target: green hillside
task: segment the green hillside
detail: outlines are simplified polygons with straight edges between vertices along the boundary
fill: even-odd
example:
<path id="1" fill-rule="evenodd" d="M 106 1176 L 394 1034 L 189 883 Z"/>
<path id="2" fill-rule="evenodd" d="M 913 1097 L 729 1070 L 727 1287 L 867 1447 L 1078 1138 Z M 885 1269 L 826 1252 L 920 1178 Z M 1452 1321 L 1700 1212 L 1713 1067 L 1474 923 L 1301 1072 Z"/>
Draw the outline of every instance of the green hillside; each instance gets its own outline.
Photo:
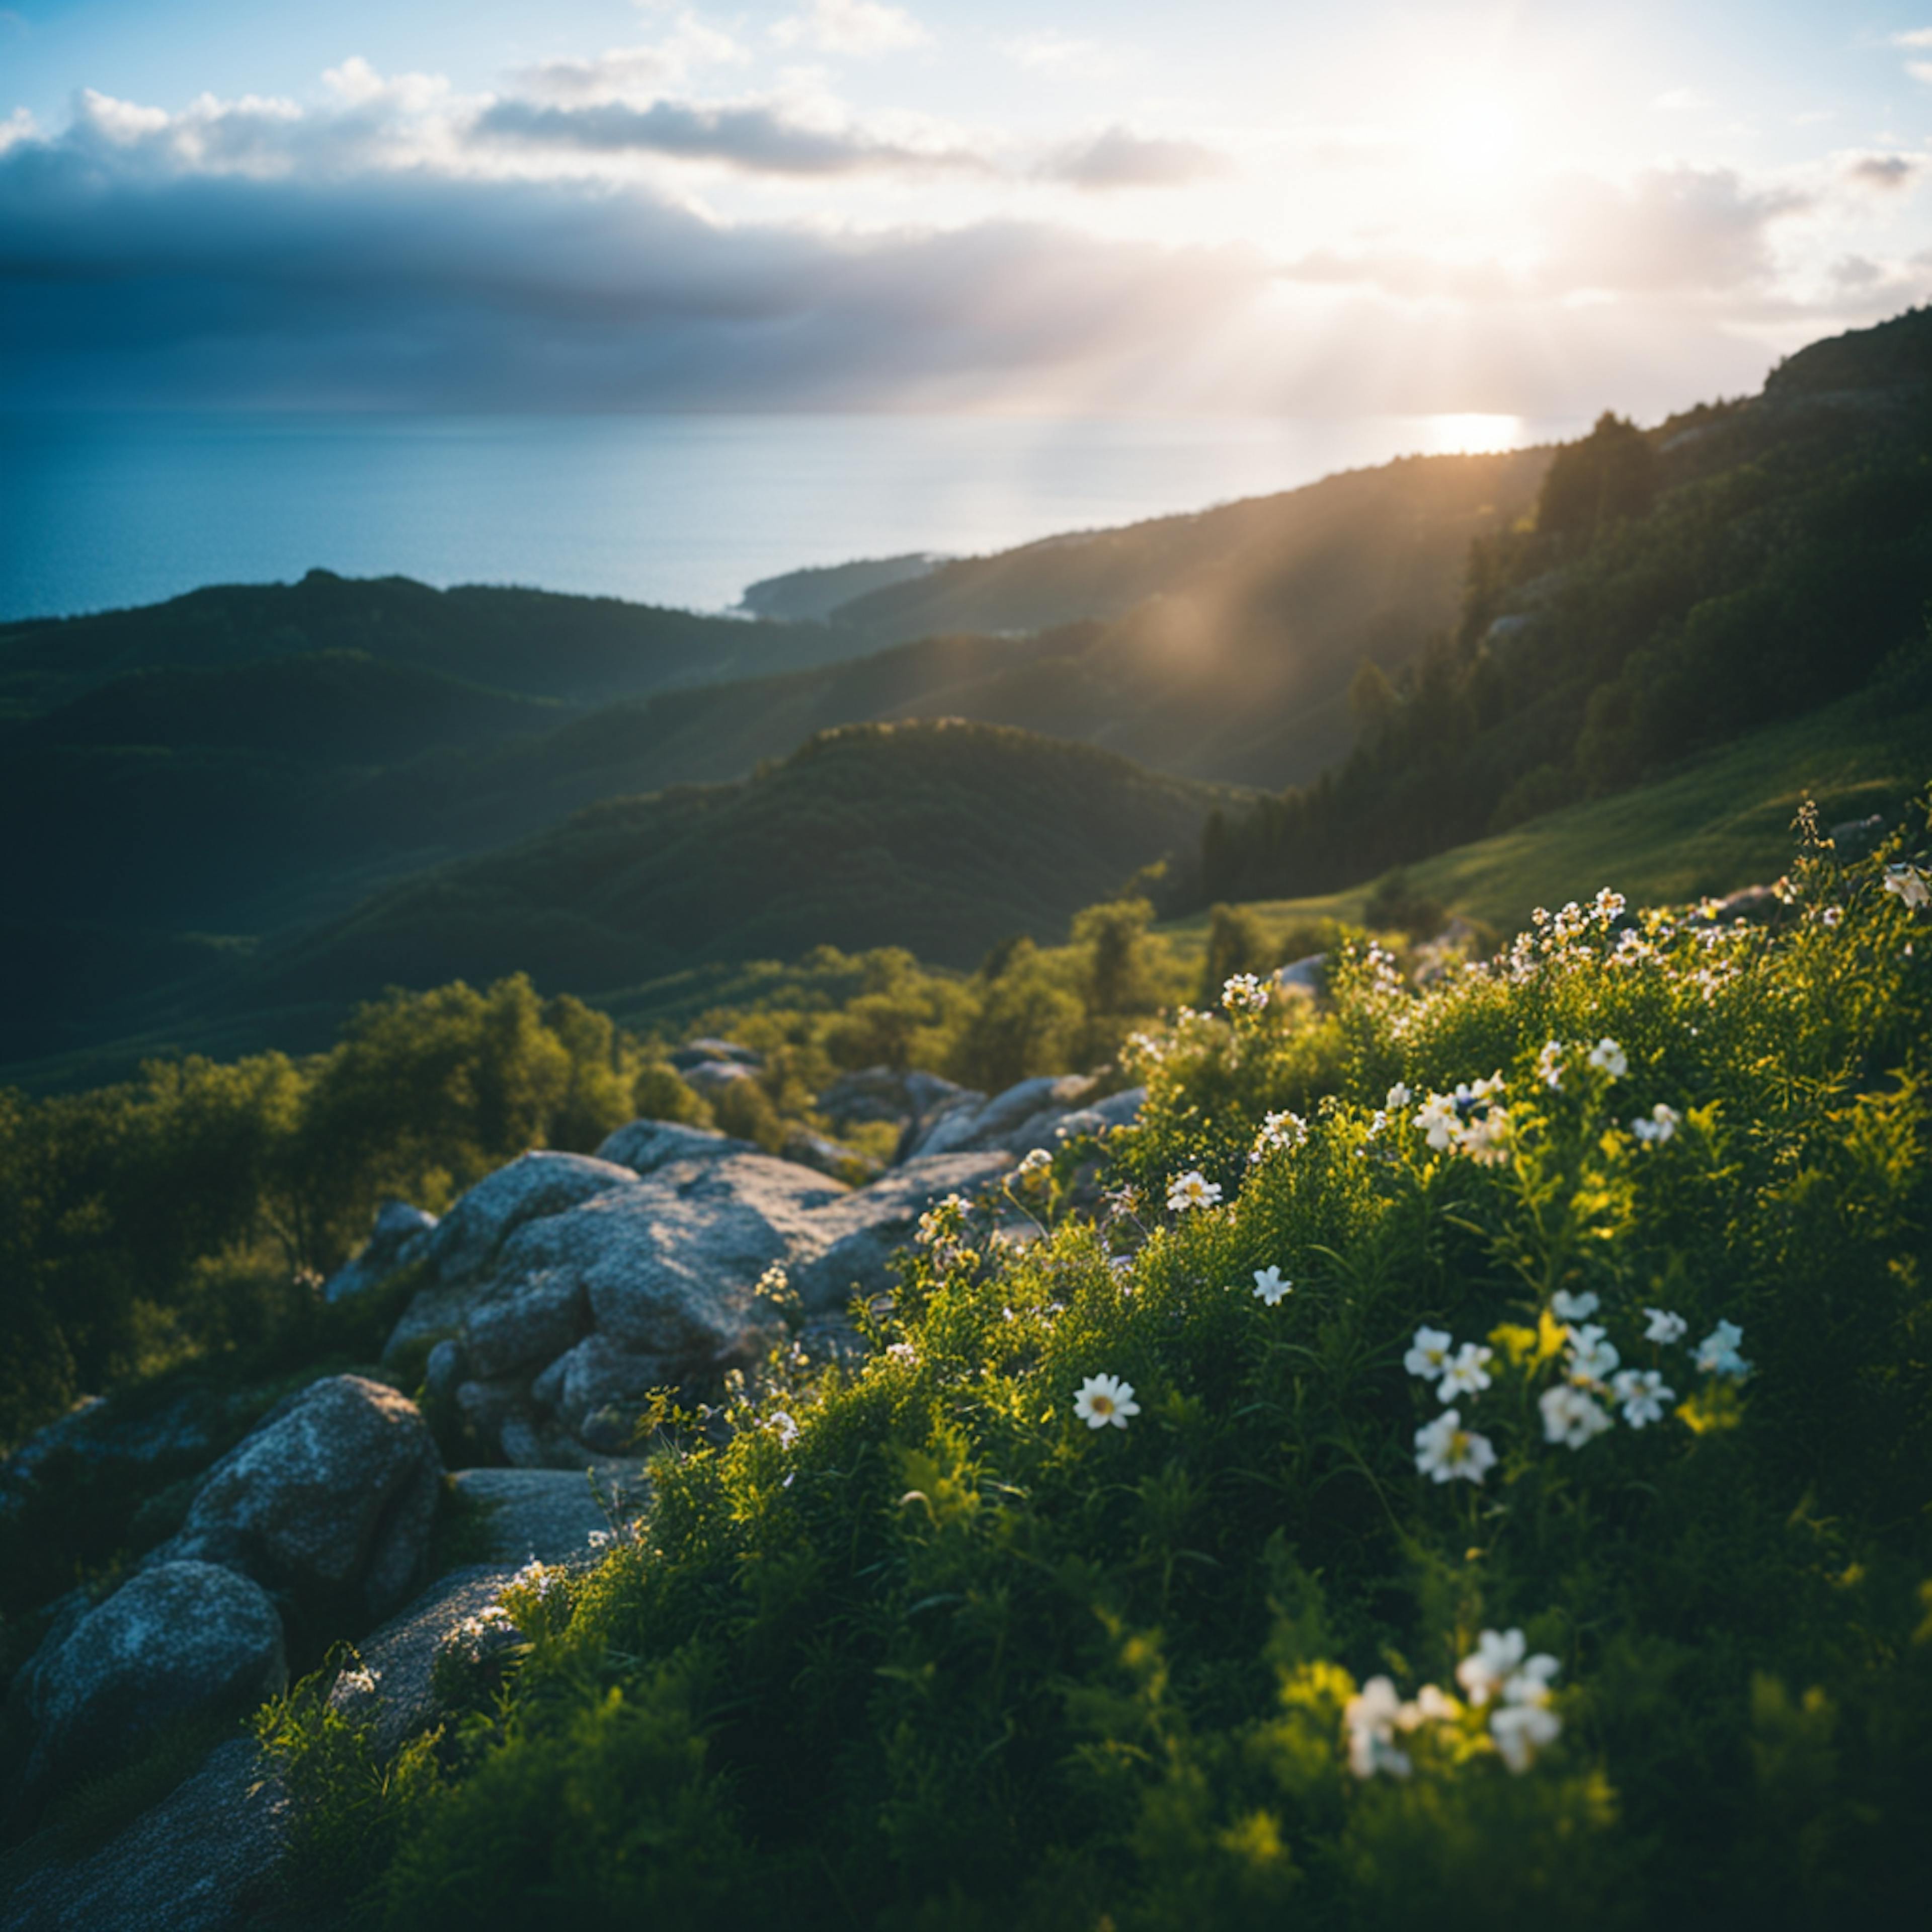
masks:
<path id="1" fill-rule="evenodd" d="M 1315 784 L 1288 788 L 1240 823 L 1211 826 L 1203 850 L 1204 893 L 1218 898 L 1306 896 L 1476 839 L 1574 801 L 1608 796 L 1667 772 L 1688 757 L 1767 724 L 1804 716 L 1858 688 L 1893 653 L 1922 653 L 1932 580 L 1932 383 L 1900 382 L 1900 373 L 1932 362 L 1932 312 L 1916 311 L 1897 322 L 1816 345 L 1782 366 L 1757 400 L 1692 411 L 1646 433 L 1606 415 L 1590 436 L 1557 453 L 1530 524 L 1474 547 L 1460 622 L 1394 681 L 1366 676 L 1354 694 L 1359 734 L 1352 752 Z"/>
<path id="2" fill-rule="evenodd" d="M 644 980 L 697 961 L 794 957 L 821 943 L 850 949 L 898 944 L 942 964 L 966 965 L 1011 934 L 1058 938 L 1073 910 L 1108 894 L 1138 867 L 1186 843 L 1224 790 L 1152 774 L 1108 753 L 1004 729 L 954 722 L 852 727 L 815 736 L 782 764 L 743 782 L 608 800 L 517 846 L 400 884 L 320 932 L 266 951 L 232 998 L 260 1002 L 355 1000 L 391 983 L 420 986 L 525 969 L 546 988 L 586 992 Z"/>

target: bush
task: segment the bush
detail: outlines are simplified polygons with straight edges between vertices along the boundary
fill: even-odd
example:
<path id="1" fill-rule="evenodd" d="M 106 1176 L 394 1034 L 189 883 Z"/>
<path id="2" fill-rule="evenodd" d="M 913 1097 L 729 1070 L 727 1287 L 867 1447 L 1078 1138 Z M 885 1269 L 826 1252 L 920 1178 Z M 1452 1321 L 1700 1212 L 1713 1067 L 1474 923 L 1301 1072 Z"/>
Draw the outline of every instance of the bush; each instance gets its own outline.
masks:
<path id="1" fill-rule="evenodd" d="M 1023 1250 L 965 1206 L 931 1216 L 862 1369 L 810 1382 L 782 1358 L 706 1437 L 658 1456 L 647 1530 L 581 1582 L 568 1622 L 537 1642 L 446 1778 L 394 1824 L 397 1854 L 362 1864 L 397 1926 L 728 1908 L 754 1923 L 921 1928 L 1418 1926 L 1913 1923 L 1932 1872 L 1922 1819 L 1932 1792 L 1932 1533 L 1922 1507 L 1931 1460 L 1932 935 L 1870 866 L 1846 873 L 1814 851 L 1782 931 L 1720 929 L 1599 898 L 1417 995 L 1365 945 L 1336 958 L 1327 1013 L 1285 1002 L 1151 1034 L 1136 1046 L 1150 1091 L 1140 1126 L 1109 1142 L 1122 1184 L 1094 1222 L 1033 1196 L 1046 1231 Z"/>

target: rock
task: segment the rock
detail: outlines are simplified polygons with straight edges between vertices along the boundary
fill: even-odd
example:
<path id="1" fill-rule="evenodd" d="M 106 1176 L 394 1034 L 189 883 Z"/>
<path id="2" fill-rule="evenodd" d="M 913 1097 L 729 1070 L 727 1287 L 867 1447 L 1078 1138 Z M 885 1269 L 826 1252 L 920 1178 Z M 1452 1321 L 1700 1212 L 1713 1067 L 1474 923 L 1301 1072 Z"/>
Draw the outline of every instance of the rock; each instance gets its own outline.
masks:
<path id="1" fill-rule="evenodd" d="M 587 1326 L 588 1306 L 580 1276 L 573 1270 L 538 1268 L 525 1272 L 508 1268 L 490 1279 L 466 1304 L 462 1319 L 461 1344 L 464 1359 L 472 1377 L 488 1378 L 552 1360 L 575 1343 Z"/>
<path id="2" fill-rule="evenodd" d="M 800 1167 L 754 1154 L 670 1164 L 644 1179 L 521 1230 L 506 1247 L 499 1266 L 504 1274 L 555 1268 L 582 1283 L 596 1329 L 625 1349 L 668 1358 L 682 1375 L 718 1369 L 746 1359 L 766 1323 L 752 1304 L 752 1291 L 766 1266 L 788 1258 L 797 1244 L 815 1250 L 824 1241 L 808 1214 L 848 1192 L 842 1186 Z"/>
<path id="3" fill-rule="evenodd" d="M 714 1130 L 656 1120 L 640 1118 L 614 1131 L 598 1149 L 598 1160 L 627 1168 L 633 1175 L 645 1176 L 673 1162 L 759 1154 L 761 1150 L 753 1143 L 728 1137 Z"/>
<path id="4" fill-rule="evenodd" d="M 984 1103 L 986 1096 L 922 1070 L 898 1071 L 882 1065 L 842 1076 L 817 1097 L 818 1108 L 841 1132 L 858 1124 L 887 1121 L 906 1127 L 916 1121 L 932 1118 L 958 1102 Z"/>
<path id="5" fill-rule="evenodd" d="M 937 1201 L 953 1192 L 969 1196 L 1000 1178 L 1012 1164 L 1004 1151 L 919 1157 L 893 1170 L 879 1181 L 816 1212 L 814 1233 L 826 1244 L 819 1255 L 791 1270 L 791 1280 L 808 1311 L 842 1310 L 855 1292 L 871 1295 L 892 1286 L 889 1257 L 910 1239 L 920 1216 Z"/>
<path id="6" fill-rule="evenodd" d="M 419 1240 L 439 1226 L 437 1217 L 409 1204 L 394 1200 L 384 1203 L 377 1214 L 371 1236 L 355 1258 L 329 1278 L 322 1291 L 325 1300 L 334 1304 L 372 1289 L 412 1259 Z"/>
<path id="7" fill-rule="evenodd" d="M 440 1496 L 442 1468 L 433 1437 L 414 1405 L 386 1385 L 347 1374 L 318 1381 L 277 1410 L 263 1426 L 215 1466 L 200 1487 L 182 1532 L 148 1560 L 151 1564 L 185 1559 L 223 1564 L 324 1613 L 352 1596 L 371 1615 L 384 1615 L 405 1599 L 422 1564 Z"/>
<path id="8" fill-rule="evenodd" d="M 1718 924 L 1741 920 L 1754 923 L 1770 924 L 1778 922 L 1785 915 L 1786 904 L 1780 889 L 1784 883 L 1781 880 L 1774 884 L 1753 886 L 1736 891 L 1718 902 L 1714 916 Z"/>
<path id="9" fill-rule="evenodd" d="M 506 1563 L 470 1566 L 451 1573 L 437 1581 L 358 1647 L 362 1665 L 376 1678 L 374 1742 L 379 1751 L 390 1752 L 435 1721 L 440 1712 L 434 1690 L 434 1666 L 438 1652 L 459 1624 L 490 1606 L 514 1573 L 515 1565 Z M 536 1472 L 472 1472 L 465 1474 L 514 1477 Z M 564 1478 L 565 1481 L 583 1481 L 582 1477 Z"/>
<path id="10" fill-rule="evenodd" d="M 530 1468 L 481 1468 L 456 1472 L 451 1479 L 458 1495 L 484 1510 L 490 1556 L 494 1560 L 517 1565 L 532 1558 L 549 1564 L 583 1561 L 594 1555 L 591 1538 L 608 1532 L 611 1525 L 586 1473 Z M 641 1478 L 634 1478 L 624 1488 L 628 1508 L 634 1515 L 645 1489 Z"/>
<path id="11" fill-rule="evenodd" d="M 410 1257 L 424 1265 L 429 1277 L 385 1343 L 382 1360 L 392 1366 L 404 1360 L 411 1346 L 448 1334 L 460 1324 L 465 1304 L 461 1291 L 490 1269 L 503 1244 L 524 1224 L 565 1211 L 611 1186 L 629 1183 L 634 1175 L 614 1162 L 577 1154 L 540 1151 L 525 1154 L 490 1174 L 466 1193 Z"/>
<path id="12" fill-rule="evenodd" d="M 780 1157 L 852 1185 L 864 1185 L 884 1172 L 880 1162 L 794 1123 L 788 1130 Z"/>
<path id="13" fill-rule="evenodd" d="M 1272 976 L 1272 986 L 1280 992 L 1298 997 L 1316 998 L 1321 995 L 1324 986 L 1325 952 L 1317 952 L 1278 968 Z"/>
<path id="14" fill-rule="evenodd" d="M 959 1151 L 981 1151 L 1002 1147 L 1023 1154 L 1049 1132 L 1052 1121 L 1084 1100 L 1096 1084 L 1089 1076 L 1040 1076 L 1019 1082 L 975 1108 L 956 1101 L 921 1128 L 904 1148 L 904 1159 Z"/>
<path id="15" fill-rule="evenodd" d="M 734 1064 L 754 1071 L 763 1069 L 764 1058 L 754 1050 L 737 1043 L 711 1036 L 692 1041 L 672 1052 L 668 1057 L 671 1066 L 688 1079 L 691 1071 L 706 1066 L 720 1064 Z"/>
<path id="16" fill-rule="evenodd" d="M 652 1390 L 674 1384 L 677 1379 L 675 1362 L 663 1355 L 626 1349 L 603 1333 L 590 1336 L 556 1360 L 532 1384 L 531 1395 L 568 1432 L 600 1454 L 620 1454 L 632 1448 L 635 1420 Z"/>
<path id="17" fill-rule="evenodd" d="M 424 1393 L 430 1400 L 440 1402 L 453 1396 L 459 1384 L 467 1378 L 467 1372 L 460 1347 L 452 1338 L 439 1342 L 430 1352 L 425 1366 Z"/>
<path id="18" fill-rule="evenodd" d="M 751 1069 L 735 1061 L 707 1060 L 699 1062 L 683 1072 L 682 1077 L 691 1090 L 707 1098 L 716 1096 L 723 1088 L 748 1082 L 755 1083 L 756 1076 Z"/>
<path id="19" fill-rule="evenodd" d="M 238 1738 L 212 1751 L 197 1772 L 104 1846 L 73 1864 L 49 1866 L 34 1872 L 0 1906 L 0 1932 L 249 1932 L 268 1922 L 286 1844 L 288 1802 L 251 1743 Z"/>
<path id="20" fill-rule="evenodd" d="M 283 1632 L 274 1604 L 258 1584 L 226 1568 L 202 1562 L 174 1560 L 144 1569 L 76 1623 L 52 1656 L 35 1667 L 28 1706 L 38 1730 L 30 1780 L 101 1765 L 142 1734 L 175 1718 L 241 1712 L 283 1688 L 287 1680 Z"/>
<path id="21" fill-rule="evenodd" d="M 1057 1117 L 1049 1125 L 1050 1138 L 1043 1142 L 1051 1150 L 1062 1142 L 1082 1135 L 1105 1136 L 1116 1128 L 1134 1125 L 1146 1096 L 1146 1088 L 1142 1086 L 1123 1090 L 1104 1100 Z"/>
<path id="22" fill-rule="evenodd" d="M 1868 855 L 1883 839 L 1886 827 L 1884 814 L 1875 813 L 1866 818 L 1832 826 L 1828 835 L 1841 864 Z"/>

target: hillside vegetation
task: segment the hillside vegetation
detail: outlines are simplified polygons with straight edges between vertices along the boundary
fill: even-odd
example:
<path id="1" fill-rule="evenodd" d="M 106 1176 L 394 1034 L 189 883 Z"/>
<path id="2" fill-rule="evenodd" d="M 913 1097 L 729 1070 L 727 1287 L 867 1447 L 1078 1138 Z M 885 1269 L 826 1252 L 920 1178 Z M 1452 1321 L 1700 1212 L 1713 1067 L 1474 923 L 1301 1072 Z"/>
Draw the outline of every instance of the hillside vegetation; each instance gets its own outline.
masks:
<path id="1" fill-rule="evenodd" d="M 1393 682 L 1365 670 L 1351 695 L 1360 734 L 1348 759 L 1310 785 L 1289 788 L 1241 821 L 1211 824 L 1203 842 L 1203 891 L 1208 896 L 1253 898 L 1318 892 L 1513 825 L 1578 799 L 1608 796 L 1749 730 L 1810 712 L 1862 685 L 1893 654 L 1925 652 L 1925 603 L 1932 593 L 1932 387 L 1898 386 L 1899 372 L 1925 364 L 1932 310 L 1808 349 L 1782 367 L 1756 400 L 1692 412 L 1646 434 L 1606 415 L 1589 436 L 1560 451 L 1544 482 L 1533 524 L 1474 545 L 1460 622 Z"/>

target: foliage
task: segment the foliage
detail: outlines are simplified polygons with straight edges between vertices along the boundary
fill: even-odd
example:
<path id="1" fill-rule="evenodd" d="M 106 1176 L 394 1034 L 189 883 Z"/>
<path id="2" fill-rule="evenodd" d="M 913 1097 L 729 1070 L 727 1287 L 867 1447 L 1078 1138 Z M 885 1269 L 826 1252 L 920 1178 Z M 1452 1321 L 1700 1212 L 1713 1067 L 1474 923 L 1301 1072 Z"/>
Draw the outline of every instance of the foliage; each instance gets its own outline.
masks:
<path id="1" fill-rule="evenodd" d="M 1018 1246 L 992 1212 L 955 1205 L 930 1216 L 893 1306 L 858 1310 L 879 1346 L 861 1369 L 806 1382 L 779 1360 L 714 1432 L 660 1455 L 650 1519 L 578 1586 L 436 1784 L 346 1872 L 404 1926 L 623 1922 L 644 1904 L 814 1927 L 1326 1926 L 1910 1923 L 1932 1873 L 1920 1821 L 1932 1790 L 1932 1542 L 1922 1507 L 1931 1460 L 1932 930 L 1874 862 L 1844 868 L 1812 829 L 1778 930 L 1626 911 L 1614 894 L 1544 919 L 1496 962 L 1412 992 L 1373 948 L 1344 949 L 1325 1012 L 1242 995 L 1226 1020 L 1191 1013 L 1135 1044 L 1150 1090 L 1141 1126 L 1108 1143 L 1121 1183 L 1096 1222 L 1068 1208 L 1072 1149 L 1032 1198 L 1044 1232 Z M 1118 1428 L 1076 1392 L 1119 1377 Z M 1467 1481 L 1445 1462 L 1440 1420 L 1455 1406 Z M 1669 1384 L 1643 1414 L 1642 1376 Z"/>
<path id="2" fill-rule="evenodd" d="M 1354 749 L 1316 782 L 1264 800 L 1246 816 L 1210 819 L 1202 842 L 1202 897 L 1306 896 L 1499 830 L 1576 800 L 1617 794 L 1744 733 L 1810 712 L 1863 686 L 1890 660 L 1928 658 L 1924 614 L 1932 592 L 1932 418 L 1925 392 L 1895 390 L 1895 323 L 1822 344 L 1851 396 L 1798 407 L 1798 358 L 1750 408 L 1716 406 L 1642 432 L 1610 415 L 1552 460 L 1534 524 L 1479 538 L 1471 548 L 1461 622 L 1412 660 L 1390 693 L 1365 691 Z"/>

